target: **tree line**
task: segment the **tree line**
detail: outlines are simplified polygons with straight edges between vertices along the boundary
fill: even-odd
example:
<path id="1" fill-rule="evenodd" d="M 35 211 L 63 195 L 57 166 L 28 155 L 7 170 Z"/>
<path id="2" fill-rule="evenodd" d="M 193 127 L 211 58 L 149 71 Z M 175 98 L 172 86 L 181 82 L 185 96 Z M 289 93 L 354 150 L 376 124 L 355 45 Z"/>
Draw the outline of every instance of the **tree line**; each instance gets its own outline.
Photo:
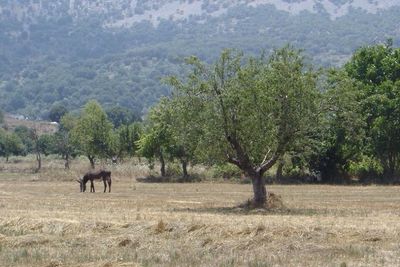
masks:
<path id="1" fill-rule="evenodd" d="M 65 160 L 65 168 L 69 169 L 71 159 L 79 155 L 86 156 L 94 169 L 96 160 L 109 159 L 117 160 L 119 158 L 130 157 L 134 156 L 137 149 L 135 143 L 139 138 L 142 127 L 139 119 L 134 113 L 127 109 L 118 106 L 105 111 L 97 101 L 92 100 L 87 103 L 80 114 L 76 115 L 70 112 L 62 106 L 54 106 L 50 112 L 50 117 L 53 121 L 58 122 L 58 129 L 56 133 L 52 134 L 39 134 L 40 129 L 23 126 L 18 126 L 12 131 L 6 131 L 7 125 L 0 129 L 0 156 L 5 157 L 7 162 L 11 155 L 20 156 L 24 156 L 28 154 L 35 154 L 38 163 L 36 171 L 40 171 L 42 155 L 48 155 L 53 154 L 58 155 Z"/>
<path id="2" fill-rule="evenodd" d="M 1 155 L 7 157 L 12 154 L 32 152 L 40 153 L 57 153 L 65 159 L 67 168 L 70 158 L 76 155 L 85 155 L 93 168 L 97 159 L 117 159 L 138 156 L 147 158 L 151 164 L 159 161 L 161 175 L 166 176 L 166 161 L 178 161 L 181 166 L 183 179 L 191 180 L 187 166 L 197 164 L 209 166 L 231 166 L 252 180 L 255 204 L 264 203 L 267 196 L 265 188 L 265 176 L 273 170 L 277 179 L 285 178 L 316 180 L 327 183 L 347 183 L 356 182 L 395 183 L 400 182 L 400 48 L 394 48 L 390 39 L 384 44 L 366 46 L 358 49 L 342 68 L 330 69 L 317 69 L 304 58 L 302 52 L 290 46 L 275 50 L 270 56 L 246 57 L 240 51 L 224 50 L 216 61 L 210 65 L 194 57 L 186 58 L 188 69 L 185 75 L 167 77 L 164 81 L 172 90 L 171 96 L 163 98 L 148 113 L 143 122 L 135 121 L 126 122 L 121 114 L 120 123 L 115 123 L 115 118 L 107 114 L 96 101 L 89 101 L 78 117 L 67 113 L 61 117 L 59 131 L 53 136 L 39 135 L 18 127 L 13 133 L 0 132 Z"/>

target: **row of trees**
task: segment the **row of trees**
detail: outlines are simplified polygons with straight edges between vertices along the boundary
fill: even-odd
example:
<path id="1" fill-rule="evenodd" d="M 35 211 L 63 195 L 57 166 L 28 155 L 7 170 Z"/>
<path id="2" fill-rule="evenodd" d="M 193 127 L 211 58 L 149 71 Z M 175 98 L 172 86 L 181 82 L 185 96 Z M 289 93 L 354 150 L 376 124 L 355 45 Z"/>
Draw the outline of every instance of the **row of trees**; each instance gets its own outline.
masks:
<path id="1" fill-rule="evenodd" d="M 187 168 L 188 164 L 220 165 L 229 164 L 234 166 L 252 180 L 254 195 L 254 204 L 261 205 L 266 201 L 266 195 L 264 174 L 276 165 L 276 176 L 313 177 L 329 183 L 347 182 L 351 180 L 382 182 L 399 182 L 400 165 L 400 48 L 394 48 L 389 40 L 386 44 L 364 47 L 356 51 L 347 64 L 342 69 L 316 70 L 304 59 L 301 52 L 289 46 L 275 51 L 269 56 L 246 58 L 239 51 L 225 50 L 214 64 L 207 64 L 194 57 L 187 59 L 190 69 L 185 77 L 168 77 L 165 82 L 174 89 L 171 97 L 161 99 L 157 105 L 150 110 L 144 123 L 127 123 L 123 118 L 118 125 L 112 115 L 108 116 L 96 101 L 88 102 L 78 118 L 67 113 L 61 118 L 59 131 L 53 137 L 37 136 L 34 132 L 23 136 L 17 131 L 11 134 L 2 133 L 0 147 L 8 147 L 14 138 L 17 145 L 19 136 L 23 144 L 30 135 L 32 142 L 31 148 L 40 160 L 40 153 L 52 146 L 53 152 L 63 156 L 68 167 L 70 157 L 78 154 L 85 155 L 93 167 L 97 159 L 144 156 L 152 163 L 156 160 L 160 161 L 162 177 L 166 175 L 165 162 L 175 160 L 180 162 L 184 179 L 190 179 Z M 21 151 L 17 149 L 12 152 L 2 153 L 7 155 Z"/>
<path id="2" fill-rule="evenodd" d="M 149 113 L 149 132 L 139 141 L 141 148 L 148 148 L 149 154 L 156 155 L 163 161 L 163 152 L 174 155 L 181 160 L 183 168 L 189 163 L 215 164 L 228 163 L 237 167 L 253 181 L 254 205 L 262 205 L 266 199 L 264 174 L 276 164 L 277 175 L 311 176 L 327 182 L 348 182 L 352 180 L 382 182 L 386 183 L 399 182 L 400 163 L 400 49 L 393 48 L 389 39 L 387 43 L 359 49 L 342 69 L 314 70 L 303 58 L 301 52 L 289 46 L 275 51 L 270 57 L 246 58 L 239 52 L 226 50 L 214 64 L 209 65 L 194 57 L 187 59 L 192 71 L 184 78 L 170 77 L 166 82 L 174 88 L 173 96 L 163 100 Z"/>
<path id="3" fill-rule="evenodd" d="M 137 150 L 136 143 L 141 133 L 141 125 L 133 120 L 137 119 L 133 115 L 125 109 L 116 107 L 105 112 L 97 101 L 89 101 L 85 106 L 82 112 L 79 116 L 75 116 L 63 109 L 58 108 L 54 109 L 54 116 L 59 122 L 59 130 L 54 134 L 44 134 L 40 135 L 38 129 L 21 126 L 16 127 L 12 132 L 0 128 L 0 156 L 5 157 L 7 162 L 10 155 L 26 155 L 30 153 L 35 154 L 37 159 L 38 164 L 37 171 L 41 169 L 41 155 L 58 154 L 65 160 L 65 167 L 69 168 L 71 158 L 81 155 L 86 156 L 89 160 L 92 167 L 94 169 L 96 159 L 102 159 L 113 158 L 114 160 L 125 157 L 134 155 Z M 107 117 L 108 112 L 111 122 Z"/>

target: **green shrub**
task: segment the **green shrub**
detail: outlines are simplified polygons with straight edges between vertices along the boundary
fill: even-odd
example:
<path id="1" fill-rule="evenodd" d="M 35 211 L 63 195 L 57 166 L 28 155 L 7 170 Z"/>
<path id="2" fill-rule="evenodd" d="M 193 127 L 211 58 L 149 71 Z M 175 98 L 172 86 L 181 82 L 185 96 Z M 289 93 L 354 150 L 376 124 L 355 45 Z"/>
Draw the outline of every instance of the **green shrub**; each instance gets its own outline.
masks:
<path id="1" fill-rule="evenodd" d="M 237 166 L 230 164 L 220 164 L 222 165 L 218 165 L 214 166 L 213 171 L 212 177 L 218 179 L 218 178 L 229 179 L 235 178 L 236 179 L 240 179 L 241 177 L 242 172 Z"/>
<path id="2" fill-rule="evenodd" d="M 359 161 L 351 161 L 349 164 L 349 173 L 350 175 L 358 177 L 361 182 L 374 181 L 378 178 L 382 176 L 384 170 L 383 167 L 379 161 L 375 158 L 370 156 L 364 155 L 362 155 Z"/>
<path id="3" fill-rule="evenodd" d="M 168 162 L 166 168 L 166 176 L 174 177 L 181 176 L 183 175 L 181 165 L 176 162 Z"/>

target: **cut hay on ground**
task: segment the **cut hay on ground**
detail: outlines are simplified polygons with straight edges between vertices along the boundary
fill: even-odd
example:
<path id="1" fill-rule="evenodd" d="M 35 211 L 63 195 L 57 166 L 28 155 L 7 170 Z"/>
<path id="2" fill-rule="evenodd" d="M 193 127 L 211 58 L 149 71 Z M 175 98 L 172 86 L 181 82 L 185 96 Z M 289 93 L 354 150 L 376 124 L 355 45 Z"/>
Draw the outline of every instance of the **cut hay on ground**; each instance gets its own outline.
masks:
<path id="1" fill-rule="evenodd" d="M 318 186 L 269 186 L 269 209 L 251 211 L 239 208 L 237 204 L 252 196 L 251 186 L 230 184 L 177 184 L 137 183 L 134 177 L 124 177 L 128 172 L 115 173 L 112 193 L 79 193 L 79 186 L 76 182 L 55 180 L 31 182 L 29 178 L 20 179 L 11 177 L 0 181 L 0 195 L 0 266 L 86 266 L 90 267 L 99 266 L 341 266 L 400 266 L 400 187 L 372 186 L 368 187 Z M 102 183 L 95 183 L 96 188 L 102 188 Z"/>

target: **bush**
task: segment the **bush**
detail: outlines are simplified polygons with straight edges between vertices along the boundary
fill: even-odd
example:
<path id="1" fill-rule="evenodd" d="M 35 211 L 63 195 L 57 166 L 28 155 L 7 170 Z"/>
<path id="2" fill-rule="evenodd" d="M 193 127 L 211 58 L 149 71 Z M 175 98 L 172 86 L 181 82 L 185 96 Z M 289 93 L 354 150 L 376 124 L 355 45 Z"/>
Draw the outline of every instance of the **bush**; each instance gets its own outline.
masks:
<path id="1" fill-rule="evenodd" d="M 364 183 L 367 182 L 377 181 L 378 178 L 381 178 L 384 170 L 383 167 L 377 159 L 373 157 L 365 155 L 362 155 L 359 161 L 355 162 L 354 161 L 350 162 L 349 167 L 349 173 L 354 176 L 358 177 L 360 182 Z"/>
<path id="2" fill-rule="evenodd" d="M 218 179 L 218 178 L 229 179 L 235 178 L 236 179 L 240 179 L 242 174 L 242 172 L 237 166 L 230 164 L 220 164 L 222 165 L 218 165 L 214 166 L 213 171 L 212 177 Z"/>
<path id="3" fill-rule="evenodd" d="M 175 177 L 182 176 L 182 172 L 181 165 L 175 162 L 168 162 L 166 168 L 166 176 L 171 177 Z"/>

